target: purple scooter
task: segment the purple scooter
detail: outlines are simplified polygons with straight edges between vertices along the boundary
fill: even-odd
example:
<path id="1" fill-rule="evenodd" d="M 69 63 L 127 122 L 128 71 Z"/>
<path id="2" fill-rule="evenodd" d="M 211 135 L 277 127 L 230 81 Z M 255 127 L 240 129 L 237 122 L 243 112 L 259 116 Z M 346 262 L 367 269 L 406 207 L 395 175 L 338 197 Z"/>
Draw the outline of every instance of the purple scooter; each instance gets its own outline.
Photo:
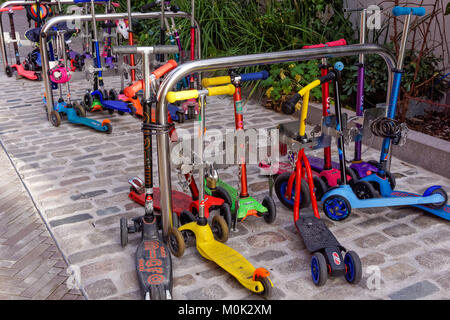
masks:
<path id="1" fill-rule="evenodd" d="M 370 160 L 369 162 L 362 161 L 362 134 L 356 136 L 355 141 L 354 159 L 352 161 L 350 168 L 356 176 L 357 179 L 362 178 L 374 172 L 378 172 L 378 162 L 374 160 Z M 356 115 L 358 117 L 362 117 L 364 110 L 364 79 L 365 75 L 364 62 L 364 54 L 360 54 L 359 56 L 357 80 L 358 81 L 357 88 Z M 360 23 L 360 44 L 365 44 L 366 32 L 366 27 L 367 9 L 363 8 L 351 9 L 345 8 L 344 12 L 361 12 Z M 360 129 L 361 125 L 357 125 L 358 129 Z"/>

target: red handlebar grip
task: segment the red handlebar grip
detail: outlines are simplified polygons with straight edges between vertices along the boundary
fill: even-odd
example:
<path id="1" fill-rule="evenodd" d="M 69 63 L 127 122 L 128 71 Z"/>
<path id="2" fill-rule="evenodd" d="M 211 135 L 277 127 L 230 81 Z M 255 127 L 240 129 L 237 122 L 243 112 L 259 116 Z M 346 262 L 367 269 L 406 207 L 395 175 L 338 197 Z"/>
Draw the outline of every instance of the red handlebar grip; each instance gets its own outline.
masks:
<path id="1" fill-rule="evenodd" d="M 171 59 L 164 65 L 160 67 L 151 73 L 155 76 L 156 79 L 158 79 L 168 72 L 177 67 L 177 63 L 175 60 Z"/>
<path id="2" fill-rule="evenodd" d="M 22 6 L 15 6 L 11 7 L 7 7 L 0 9 L 0 12 L 7 12 L 11 10 L 14 11 L 22 10 L 25 8 Z"/>
<path id="3" fill-rule="evenodd" d="M 345 39 L 341 39 L 339 40 L 328 42 L 325 44 L 330 47 L 337 46 L 345 46 L 347 43 Z"/>
<path id="4" fill-rule="evenodd" d="M 317 45 L 313 45 L 303 46 L 303 49 L 316 48 L 321 48 L 326 46 L 323 44 L 315 44 Z"/>
<path id="5" fill-rule="evenodd" d="M 124 93 L 127 97 L 132 98 L 136 95 L 138 91 L 143 89 L 143 80 L 138 80 L 140 81 L 137 81 L 126 88 L 124 89 Z"/>

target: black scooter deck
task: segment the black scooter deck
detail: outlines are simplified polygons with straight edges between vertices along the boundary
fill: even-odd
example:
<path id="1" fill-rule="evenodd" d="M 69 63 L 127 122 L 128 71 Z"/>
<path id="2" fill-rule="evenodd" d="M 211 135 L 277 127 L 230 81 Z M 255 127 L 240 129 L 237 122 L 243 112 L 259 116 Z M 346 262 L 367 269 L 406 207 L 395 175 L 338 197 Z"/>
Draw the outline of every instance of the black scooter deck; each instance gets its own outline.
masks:
<path id="1" fill-rule="evenodd" d="M 314 216 L 313 212 L 308 212 L 306 213 L 302 213 L 299 218 L 295 223 L 297 229 L 301 235 L 308 251 L 312 253 L 323 250 L 327 248 L 339 248 L 341 251 L 343 248 L 333 234 L 328 228 L 323 220 L 319 219 Z"/>
<path id="2" fill-rule="evenodd" d="M 158 237 L 152 237 L 147 239 L 143 238 L 136 251 L 136 267 L 138 279 L 143 296 L 152 300 L 164 300 L 172 298 L 166 294 L 170 294 L 172 286 L 172 265 L 171 256 L 168 248 L 165 243 L 161 241 Z M 150 226 L 145 226 L 146 227 L 154 228 L 157 227 L 153 224 Z"/>

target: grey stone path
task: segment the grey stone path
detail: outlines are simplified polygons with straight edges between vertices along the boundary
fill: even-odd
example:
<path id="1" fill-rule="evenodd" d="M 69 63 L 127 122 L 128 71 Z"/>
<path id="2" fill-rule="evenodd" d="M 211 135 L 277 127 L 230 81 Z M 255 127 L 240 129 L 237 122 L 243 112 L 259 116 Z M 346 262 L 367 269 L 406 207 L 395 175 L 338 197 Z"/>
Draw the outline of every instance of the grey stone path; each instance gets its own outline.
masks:
<path id="1" fill-rule="evenodd" d="M 42 83 L 10 80 L 2 73 L 0 77 L 0 86 L 7 89 L 0 93 L 0 138 L 72 268 L 79 270 L 81 286 L 89 299 L 140 299 L 135 272 L 134 255 L 139 235 L 130 236 L 130 244 L 125 248 L 120 247 L 119 232 L 119 218 L 125 216 L 129 218 L 141 215 L 143 209 L 128 199 L 128 178 L 137 175 L 143 176 L 140 122 L 129 115 L 87 114 L 96 119 L 110 118 L 113 128 L 112 135 L 101 134 L 85 127 L 70 124 L 65 121 L 57 129 L 47 122 L 42 102 Z M 447 274 L 450 263 L 450 232 L 448 222 L 412 208 L 390 208 L 355 210 L 350 218 L 341 223 L 324 220 L 344 246 L 357 252 L 362 258 L 364 275 L 360 285 L 350 286 L 343 278 L 329 279 L 325 287 L 317 288 L 312 284 L 309 268 L 310 256 L 292 223 L 292 212 L 285 208 L 275 199 L 278 211 L 277 221 L 270 226 L 253 216 L 239 225 L 239 232 L 232 234 L 227 244 L 240 252 L 256 267 L 263 266 L 269 270 L 275 286 L 273 299 L 450 299 L 450 279 Z M 191 243 L 182 258 L 174 258 L 174 299 L 259 299 L 213 263 L 202 258 Z M 450 181 L 413 165 L 394 158 L 392 164 L 398 183 L 398 189 L 420 192 L 429 184 L 441 184 L 449 191 Z M 232 128 L 234 123 L 231 100 L 227 98 L 211 98 L 207 114 L 208 128 Z M 272 127 L 291 118 L 263 108 L 257 104 L 247 104 L 245 108 L 246 128 Z M 268 184 L 256 166 L 249 166 L 249 189 L 260 200 L 268 191 Z M 221 172 L 221 178 L 236 185 L 237 168 L 231 167 Z M 72 96 L 79 99 L 88 84 L 84 81 L 73 81 Z M 380 286 L 373 289 L 373 275 L 379 269 L 381 278 Z M 370 149 L 363 155 L 367 159 L 377 158 L 378 151 Z M 118 81 L 106 78 L 106 87 L 118 87 Z M 181 190 L 173 170 L 172 183 L 174 188 Z M 190 128 L 192 121 L 177 127 Z M 322 154 L 318 151 L 307 154 Z"/>

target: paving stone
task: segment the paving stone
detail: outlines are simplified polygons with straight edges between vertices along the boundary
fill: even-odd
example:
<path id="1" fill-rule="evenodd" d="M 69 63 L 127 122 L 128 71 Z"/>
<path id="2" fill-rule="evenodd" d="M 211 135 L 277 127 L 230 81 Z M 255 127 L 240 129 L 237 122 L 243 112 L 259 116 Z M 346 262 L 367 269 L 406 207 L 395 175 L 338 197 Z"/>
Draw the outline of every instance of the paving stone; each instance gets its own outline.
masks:
<path id="1" fill-rule="evenodd" d="M 213 284 L 198 289 L 189 291 L 185 293 L 186 298 L 189 300 L 217 300 L 225 298 L 227 295 L 226 291 L 219 285 L 217 284 Z"/>
<path id="2" fill-rule="evenodd" d="M 117 293 L 117 289 L 111 279 L 102 279 L 88 285 L 85 288 L 86 291 L 89 299 L 95 299 L 93 300 L 105 298 L 109 296 L 111 296 Z"/>
<path id="3" fill-rule="evenodd" d="M 387 222 L 389 220 L 381 216 L 373 218 L 371 218 L 357 224 L 356 224 L 358 227 L 367 228 L 373 227 Z"/>
<path id="4" fill-rule="evenodd" d="M 401 223 L 403 224 L 399 224 L 383 229 L 383 232 L 392 237 L 397 238 L 410 235 L 416 233 L 417 231 L 413 228 L 406 224 Z"/>
<path id="5" fill-rule="evenodd" d="M 91 215 L 86 213 L 87 214 L 80 214 L 76 215 L 61 219 L 55 220 L 50 221 L 50 225 L 51 227 L 55 227 L 66 224 L 75 223 L 91 219 L 93 218 Z"/>
<path id="6" fill-rule="evenodd" d="M 268 250 L 256 255 L 251 257 L 251 260 L 254 261 L 260 262 L 261 261 L 270 261 L 284 256 L 288 254 L 287 253 L 283 251 L 279 250 Z"/>
<path id="7" fill-rule="evenodd" d="M 404 243 L 396 245 L 395 245 L 384 250 L 385 252 L 394 257 L 397 257 L 406 254 L 415 249 L 419 247 L 420 247 L 417 243 L 409 242 L 408 243 Z"/>
<path id="8" fill-rule="evenodd" d="M 112 245 L 107 245 L 98 247 L 75 253 L 69 256 L 68 258 L 71 264 L 77 264 L 81 262 L 100 257 L 100 256 L 107 255 L 118 252 L 122 251 L 122 248 L 120 244 L 110 244 Z"/>
<path id="9" fill-rule="evenodd" d="M 434 284 L 428 281 L 429 280 L 425 280 L 409 286 L 404 288 L 389 295 L 392 300 L 414 300 L 418 299 L 423 298 L 432 294 L 439 292 L 439 288 Z"/>
<path id="10" fill-rule="evenodd" d="M 418 216 L 412 220 L 412 223 L 416 226 L 420 227 L 421 228 L 428 228 L 434 225 L 436 225 L 442 223 L 442 221 L 440 218 L 432 216 L 433 215 L 420 215 Z"/>
<path id="11" fill-rule="evenodd" d="M 429 269 L 434 270 L 441 268 L 442 268 L 450 263 L 450 250 L 446 249 L 442 249 L 438 248 L 438 249 L 431 250 L 420 254 L 415 257 L 415 258 L 419 264 Z"/>
<path id="12" fill-rule="evenodd" d="M 188 287 L 195 283 L 195 281 L 194 277 L 190 274 L 186 274 L 186 275 L 176 277 L 175 275 L 173 279 L 173 285 L 175 289 L 178 286 L 186 286 Z"/>
<path id="13" fill-rule="evenodd" d="M 247 239 L 247 242 L 252 246 L 259 248 L 267 247 L 280 242 L 286 241 L 286 238 L 282 235 L 278 233 L 269 231 L 270 232 L 264 232 L 257 235 L 251 236 Z"/>
<path id="14" fill-rule="evenodd" d="M 450 241 L 450 232 L 446 229 L 440 229 L 427 233 L 425 236 L 421 237 L 421 241 L 422 239 L 426 244 L 430 245 L 437 244 L 443 242 Z"/>
<path id="15" fill-rule="evenodd" d="M 108 215 L 120 212 L 120 209 L 118 207 L 114 206 L 115 207 L 109 207 L 104 209 L 100 209 L 96 211 L 96 214 L 100 216 Z"/>
<path id="16" fill-rule="evenodd" d="M 362 237 L 358 238 L 354 241 L 359 247 L 364 248 L 374 248 L 388 241 L 389 241 L 389 239 L 380 233 L 376 232 L 377 233 L 372 233 Z"/>
<path id="17" fill-rule="evenodd" d="M 381 269 L 381 271 L 382 277 L 388 280 L 397 281 L 399 281 L 404 280 L 413 275 L 417 274 L 417 270 L 412 266 L 406 263 L 401 262 Z"/>
<path id="18" fill-rule="evenodd" d="M 49 219 L 63 215 L 65 215 L 79 211 L 84 211 L 93 208 L 93 205 L 89 202 L 76 202 L 78 203 L 70 204 L 51 209 L 45 211 L 45 214 Z"/>
<path id="19" fill-rule="evenodd" d="M 364 267 L 373 266 L 378 266 L 384 264 L 386 260 L 384 255 L 380 253 L 376 252 L 375 253 L 371 253 L 361 258 L 361 262 Z"/>
<path id="20" fill-rule="evenodd" d="M 98 191 L 94 191 L 83 193 L 72 195 L 71 198 L 72 200 L 76 201 L 76 200 L 93 198 L 102 194 L 107 193 L 107 190 L 96 190 Z"/>

